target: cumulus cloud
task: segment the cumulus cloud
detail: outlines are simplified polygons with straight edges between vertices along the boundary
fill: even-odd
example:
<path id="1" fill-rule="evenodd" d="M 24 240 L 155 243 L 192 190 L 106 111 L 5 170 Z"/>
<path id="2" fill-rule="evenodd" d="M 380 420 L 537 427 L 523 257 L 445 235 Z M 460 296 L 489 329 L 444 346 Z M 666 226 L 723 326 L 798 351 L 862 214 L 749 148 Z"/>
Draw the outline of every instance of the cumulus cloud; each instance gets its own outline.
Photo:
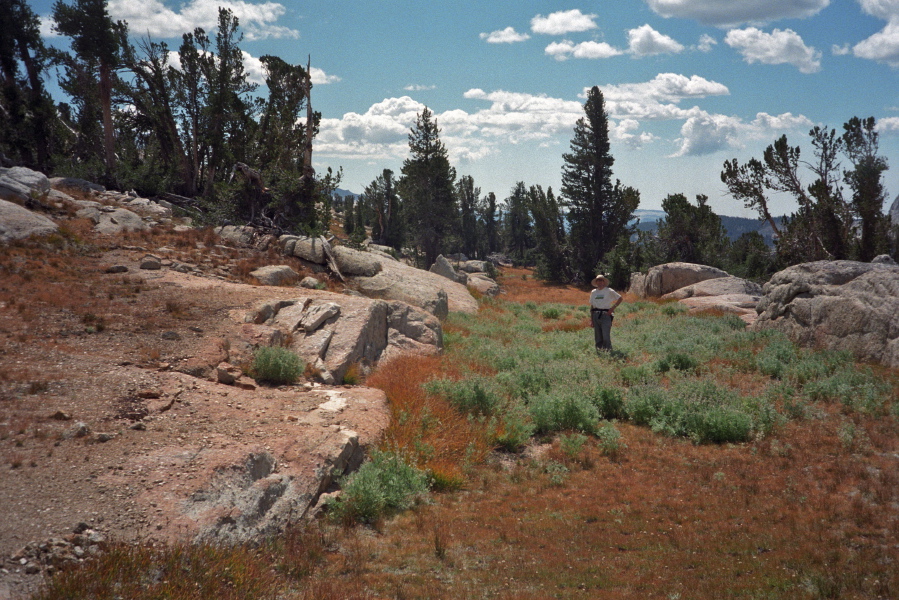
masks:
<path id="1" fill-rule="evenodd" d="M 411 84 L 404 87 L 404 91 L 428 91 L 436 89 L 436 85 L 427 85 Z"/>
<path id="2" fill-rule="evenodd" d="M 711 36 L 707 34 L 703 34 L 700 38 L 697 47 L 698 50 L 702 52 L 710 52 L 715 44 L 717 46 L 717 40 Z"/>
<path id="3" fill-rule="evenodd" d="M 876 127 L 878 132 L 885 135 L 899 135 L 899 117 L 889 117 L 878 120 Z"/>
<path id="4" fill-rule="evenodd" d="M 311 75 L 311 80 L 313 85 L 321 85 L 335 83 L 341 81 L 341 77 L 334 75 L 329 75 L 322 69 L 315 67 L 310 67 Z"/>
<path id="5" fill-rule="evenodd" d="M 149 35 L 155 38 L 175 38 L 198 27 L 202 27 L 208 34 L 217 30 L 218 10 L 220 6 L 231 10 L 238 19 L 245 38 L 250 41 L 269 38 L 298 38 L 299 34 L 296 30 L 274 24 L 287 12 L 285 6 L 276 2 L 253 3 L 241 0 L 191 0 L 180 7 L 180 12 L 174 11 L 166 6 L 159 0 L 108 0 L 108 11 L 112 19 L 128 21 L 130 34 L 140 36 Z"/>
<path id="6" fill-rule="evenodd" d="M 775 2 L 768 0 L 646 0 L 647 5 L 655 12 L 661 16 L 693 19 L 705 24 L 723 27 L 734 27 L 748 23 L 767 23 L 787 18 L 808 17 L 818 13 L 830 4 L 830 0 L 779 0 Z M 865 2 L 877 2 L 881 0 L 861 0 Z"/>
<path id="7" fill-rule="evenodd" d="M 852 51 L 848 43 L 841 46 L 842 45 L 833 44 L 831 48 L 832 54 L 838 56 L 850 55 Z"/>
<path id="8" fill-rule="evenodd" d="M 560 61 L 565 60 L 570 57 L 588 59 L 599 59 L 608 58 L 622 54 L 623 52 L 604 42 L 589 41 L 576 44 L 570 41 L 566 40 L 561 42 L 554 42 L 548 45 L 545 49 L 545 53 Z"/>
<path id="9" fill-rule="evenodd" d="M 681 136 L 677 141 L 679 148 L 672 156 L 693 156 L 710 154 L 724 149 L 742 147 L 742 139 L 763 139 L 787 130 L 806 129 L 814 125 L 806 116 L 789 113 L 774 116 L 766 113 L 758 113 L 753 121 L 747 123 L 737 117 L 701 112 L 688 118 L 681 128 Z"/>
<path id="10" fill-rule="evenodd" d="M 864 12 L 873 16 L 887 21 L 887 25 L 880 31 L 854 46 L 852 50 L 856 57 L 873 60 L 886 63 L 894 67 L 899 67 L 899 0 L 858 0 Z"/>
<path id="11" fill-rule="evenodd" d="M 689 98 L 701 98 L 711 96 L 729 95 L 729 89 L 723 84 L 695 75 L 688 77 L 682 74 L 670 73 L 661 73 L 648 82 L 613 85 L 603 87 L 602 91 L 607 103 L 640 102 L 676 102 Z M 586 97 L 586 87 L 582 97 Z"/>
<path id="12" fill-rule="evenodd" d="M 538 15 L 531 20 L 531 31 L 538 34 L 561 35 L 574 32 L 581 32 L 598 28 L 595 22 L 596 14 L 584 14 L 578 9 L 555 12 L 546 16 Z"/>
<path id="13" fill-rule="evenodd" d="M 495 31 L 488 33 L 481 33 L 479 37 L 489 43 L 495 44 L 506 43 L 513 43 L 525 41 L 531 38 L 527 33 L 520 33 L 510 26 L 504 29 Z"/>
<path id="14" fill-rule="evenodd" d="M 797 33 L 790 29 L 783 30 L 775 29 L 769 34 L 753 27 L 743 29 L 736 29 L 729 31 L 725 37 L 725 43 L 739 51 L 746 62 L 751 64 L 757 62 L 765 64 L 791 64 L 804 73 L 812 73 L 820 71 L 821 67 L 820 61 L 821 53 L 814 48 L 806 46 L 802 39 Z"/>
<path id="15" fill-rule="evenodd" d="M 647 24 L 628 31 L 629 50 L 635 57 L 639 57 L 670 53 L 675 54 L 683 51 L 685 47 L 672 38 L 657 31 Z"/>

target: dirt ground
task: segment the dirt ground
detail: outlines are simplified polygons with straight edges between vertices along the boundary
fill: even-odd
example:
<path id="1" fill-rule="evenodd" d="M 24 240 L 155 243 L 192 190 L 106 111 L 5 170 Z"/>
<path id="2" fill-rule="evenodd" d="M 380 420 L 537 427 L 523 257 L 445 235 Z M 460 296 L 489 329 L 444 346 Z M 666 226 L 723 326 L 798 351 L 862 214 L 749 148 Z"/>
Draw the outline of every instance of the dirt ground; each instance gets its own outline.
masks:
<path id="1" fill-rule="evenodd" d="M 254 333 L 241 324 L 244 313 L 261 300 L 296 297 L 296 289 L 252 286 L 246 273 L 263 264 L 291 264 L 304 275 L 311 274 L 301 265 L 276 253 L 225 247 L 209 232 L 175 232 L 170 228 L 112 238 L 94 238 L 85 224 L 74 221 L 59 236 L 0 248 L 0 599 L 26 597 L 49 571 L 115 541 L 189 539 L 198 520 L 220 518 L 213 503 L 198 502 L 196 495 L 229 461 L 239 463 L 246 456 L 274 456 L 278 462 L 263 469 L 298 477 L 326 467 L 334 450 L 354 431 L 362 445 L 374 439 L 387 422 L 383 393 L 362 388 L 327 388 L 306 380 L 280 387 L 226 385 L 210 380 L 211 368 L 223 360 L 246 366 Z M 149 253 L 161 259 L 161 269 L 140 268 Z M 316 495 L 318 480 L 307 480 L 308 494 Z"/>

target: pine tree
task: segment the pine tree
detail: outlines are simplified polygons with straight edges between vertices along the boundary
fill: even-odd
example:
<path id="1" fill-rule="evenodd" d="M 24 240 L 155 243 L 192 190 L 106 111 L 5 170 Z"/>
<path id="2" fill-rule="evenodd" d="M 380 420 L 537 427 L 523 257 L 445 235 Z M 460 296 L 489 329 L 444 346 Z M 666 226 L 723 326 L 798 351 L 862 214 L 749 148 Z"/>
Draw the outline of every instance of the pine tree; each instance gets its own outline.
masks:
<path id="1" fill-rule="evenodd" d="M 582 281 L 590 281 L 597 266 L 625 229 L 639 203 L 639 194 L 631 188 L 622 188 L 618 182 L 612 184 L 612 166 L 615 160 L 610 153 L 610 144 L 608 132 L 608 118 L 605 110 L 603 94 L 595 85 L 589 92 L 584 108 L 585 116 L 577 121 L 571 143 L 571 152 L 563 155 L 563 164 L 561 195 L 570 227 L 569 237 L 572 249 L 573 269 Z"/>
<path id="2" fill-rule="evenodd" d="M 449 162 L 447 150 L 439 138 L 439 129 L 430 110 L 424 107 L 409 135 L 410 157 L 403 162 L 402 177 L 398 185 L 403 202 L 405 215 L 411 240 L 424 256 L 426 266 L 432 265 L 443 250 L 445 241 L 452 228 L 457 212 L 453 190 L 456 172 Z"/>
<path id="3" fill-rule="evenodd" d="M 475 187 L 472 176 L 462 176 L 457 183 L 456 190 L 457 201 L 460 209 L 461 225 L 460 235 L 461 243 L 461 251 L 470 258 L 474 258 L 478 251 L 477 242 L 480 234 L 476 215 L 476 209 L 479 202 L 480 188 Z"/>
<path id="4" fill-rule="evenodd" d="M 127 25 L 121 21 L 114 23 L 108 13 L 105 0 L 77 0 L 70 6 L 59 0 L 53 5 L 52 14 L 56 31 L 72 39 L 72 47 L 78 58 L 86 65 L 88 70 L 96 72 L 99 97 L 101 107 L 104 139 L 103 144 L 107 176 L 111 177 L 115 167 L 115 146 L 114 127 L 112 115 L 112 95 L 114 71 L 119 67 L 122 47 L 127 35 Z"/>
<path id="5" fill-rule="evenodd" d="M 526 264 L 528 257 L 528 250 L 534 246 L 532 235 L 533 228 L 530 214 L 528 192 L 523 182 L 518 182 L 512 190 L 511 194 L 506 200 L 506 209 L 505 214 L 506 218 L 507 246 L 510 257 L 517 263 Z"/>
<path id="6" fill-rule="evenodd" d="M 544 193 L 540 185 L 530 187 L 528 194 L 530 208 L 533 218 L 537 258 L 537 277 L 545 281 L 556 282 L 568 282 L 571 278 L 568 251 L 563 217 L 551 187 Z"/>
<path id="7" fill-rule="evenodd" d="M 716 267 L 722 267 L 725 254 L 729 245 L 729 239 L 720 219 L 707 204 L 707 195 L 697 195 L 697 205 L 691 205 L 683 194 L 670 194 L 662 201 L 662 207 L 667 216 L 658 223 L 658 235 L 667 255 L 665 260 L 703 264 Z"/>

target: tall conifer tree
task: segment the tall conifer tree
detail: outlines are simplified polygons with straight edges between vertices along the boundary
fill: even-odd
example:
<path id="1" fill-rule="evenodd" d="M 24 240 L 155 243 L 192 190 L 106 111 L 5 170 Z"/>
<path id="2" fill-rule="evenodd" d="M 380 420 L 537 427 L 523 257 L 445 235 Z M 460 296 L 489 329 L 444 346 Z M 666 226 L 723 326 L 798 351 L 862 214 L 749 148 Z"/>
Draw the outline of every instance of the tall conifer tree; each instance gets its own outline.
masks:
<path id="1" fill-rule="evenodd" d="M 607 252 L 613 248 L 617 239 L 624 230 L 639 202 L 639 194 L 631 188 L 621 188 L 619 184 L 612 182 L 612 167 L 614 159 L 610 152 L 607 117 L 603 95 L 597 86 L 590 88 L 584 108 L 585 116 L 576 123 L 571 144 L 571 152 L 563 155 L 563 164 L 561 194 L 563 205 L 567 210 L 574 271 L 582 281 L 590 281 L 598 264 Z"/>
<path id="2" fill-rule="evenodd" d="M 424 107 L 409 135 L 410 157 L 405 160 L 402 167 L 402 176 L 398 185 L 404 204 L 404 210 L 411 239 L 423 254 L 427 266 L 433 264 L 443 249 L 445 239 L 450 232 L 457 214 L 453 189 L 456 174 L 449 162 L 447 150 L 439 138 L 439 129 L 430 110 Z"/>

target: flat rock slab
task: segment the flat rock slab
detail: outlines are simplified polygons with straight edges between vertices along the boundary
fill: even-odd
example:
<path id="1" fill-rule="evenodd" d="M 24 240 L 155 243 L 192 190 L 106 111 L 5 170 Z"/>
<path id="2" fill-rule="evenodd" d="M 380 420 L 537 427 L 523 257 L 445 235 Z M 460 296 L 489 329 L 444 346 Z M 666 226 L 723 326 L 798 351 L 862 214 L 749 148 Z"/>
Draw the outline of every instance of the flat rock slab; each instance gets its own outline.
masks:
<path id="1" fill-rule="evenodd" d="M 40 214 L 31 211 L 17 204 L 4 200 L 0 200 L 0 243 L 7 243 L 14 240 L 25 239 L 31 236 L 42 236 L 49 235 L 58 231 L 58 226 L 50 219 Z"/>

